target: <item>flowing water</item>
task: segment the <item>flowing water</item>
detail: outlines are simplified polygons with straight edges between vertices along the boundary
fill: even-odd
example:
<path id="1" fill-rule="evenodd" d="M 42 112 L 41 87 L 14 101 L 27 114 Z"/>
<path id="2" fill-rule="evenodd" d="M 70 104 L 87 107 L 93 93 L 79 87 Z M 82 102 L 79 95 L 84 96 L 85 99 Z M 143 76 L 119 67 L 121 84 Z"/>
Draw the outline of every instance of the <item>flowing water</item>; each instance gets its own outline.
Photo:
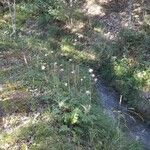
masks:
<path id="1" fill-rule="evenodd" d="M 131 109 L 130 109 L 125 105 L 120 104 L 120 98 L 116 92 L 103 81 L 100 78 L 96 84 L 97 91 L 101 101 L 101 103 L 104 109 L 104 112 L 114 121 L 118 121 L 118 117 L 116 116 L 122 116 L 122 120 L 124 125 L 124 130 L 123 130 L 128 137 L 133 138 L 140 141 L 144 146 L 145 150 L 150 150 L 150 126 L 149 126 L 145 123 L 142 120 L 138 114 L 135 115 L 134 111 Z"/>

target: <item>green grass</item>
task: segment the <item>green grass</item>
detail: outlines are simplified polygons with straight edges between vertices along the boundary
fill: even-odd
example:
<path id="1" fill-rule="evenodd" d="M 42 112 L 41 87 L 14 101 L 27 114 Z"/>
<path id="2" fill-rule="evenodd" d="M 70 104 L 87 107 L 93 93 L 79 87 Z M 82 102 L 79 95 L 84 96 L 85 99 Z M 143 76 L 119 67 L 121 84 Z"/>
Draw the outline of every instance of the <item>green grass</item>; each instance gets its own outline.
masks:
<path id="1" fill-rule="evenodd" d="M 7 116 L 4 120 L 9 120 L 11 131 L 4 129 L 0 135 L 1 139 L 0 144 L 2 149 L 7 149 L 9 145 L 14 150 L 16 146 L 22 148 L 27 147 L 30 149 L 85 149 L 89 148 L 96 149 L 127 149 L 131 146 L 131 149 L 139 149 L 135 144 L 126 140 L 120 130 L 117 129 L 115 124 L 112 125 L 112 122 L 107 119 L 98 103 L 97 97 L 92 82 L 92 80 L 88 71 L 88 68 L 74 62 L 60 57 L 59 53 L 48 50 L 45 47 L 44 50 L 41 42 L 41 47 L 28 49 L 26 52 L 27 65 L 22 61 L 22 65 L 15 64 L 11 65 L 11 70 L 1 69 L 2 76 L 2 80 L 4 84 L 1 103 L 2 108 Z M 9 50 L 13 54 L 8 57 L 8 61 L 14 57 L 19 60 L 20 58 L 18 53 L 23 51 L 19 49 L 20 45 L 15 42 L 16 48 L 13 50 Z M 25 94 L 21 97 L 15 96 L 13 98 L 14 93 L 18 93 Z M 34 45 L 40 45 L 39 40 L 37 44 L 34 41 Z M 3 55 L 4 57 L 6 55 L 4 50 Z M 5 77 L 4 74 L 7 71 L 7 75 Z M 15 117 L 11 116 L 12 112 Z M 17 51 L 17 57 L 15 55 Z M 27 118 L 22 121 L 23 118 Z"/>
<path id="2" fill-rule="evenodd" d="M 109 120 L 103 112 L 102 108 L 99 103 L 93 83 L 94 81 L 89 72 L 90 66 L 98 65 L 103 66 L 105 58 L 107 58 L 107 63 L 112 54 L 110 47 L 107 42 L 99 45 L 93 45 L 94 49 L 87 49 L 81 40 L 87 41 L 89 32 L 85 34 L 85 39 L 81 38 L 64 27 L 68 22 L 68 18 L 62 13 L 64 8 L 59 9 L 54 7 L 51 15 L 49 10 L 44 9 L 47 16 L 43 20 L 43 14 L 39 12 L 38 16 L 35 18 L 36 6 L 35 12 L 31 10 L 31 5 L 27 4 L 18 4 L 17 9 L 17 24 L 18 34 L 15 39 L 10 38 L 11 26 L 7 27 L 2 27 L 0 30 L 1 36 L 0 47 L 2 67 L 0 74 L 1 84 L 3 84 L 2 90 L 0 92 L 1 96 L 0 103 L 1 109 L 4 113 L 3 120 L 0 130 L 0 149 L 13 149 L 50 150 L 75 149 L 84 150 L 88 149 L 117 150 L 141 150 L 142 146 L 137 142 L 127 139 L 116 124 Z M 37 27 L 29 30 L 34 31 L 32 34 L 19 36 L 20 30 L 26 30 L 26 18 L 35 20 Z M 122 72 L 127 72 L 122 66 L 121 62 L 116 63 L 115 71 L 115 76 L 122 78 Z M 75 18 L 80 21 L 83 16 L 77 12 L 73 15 L 77 15 Z M 10 25 L 10 20 L 8 19 L 7 24 Z M 105 74 L 108 75 L 107 71 L 106 67 Z"/>

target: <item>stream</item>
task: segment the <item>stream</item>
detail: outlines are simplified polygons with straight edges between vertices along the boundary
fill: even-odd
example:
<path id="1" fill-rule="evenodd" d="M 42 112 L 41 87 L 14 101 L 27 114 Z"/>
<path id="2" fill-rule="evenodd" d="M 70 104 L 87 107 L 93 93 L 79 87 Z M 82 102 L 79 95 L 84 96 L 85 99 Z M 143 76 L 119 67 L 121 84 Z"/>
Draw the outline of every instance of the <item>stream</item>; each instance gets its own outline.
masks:
<path id="1" fill-rule="evenodd" d="M 99 78 L 96 84 L 96 87 L 98 94 L 99 97 L 101 101 L 100 101 L 105 113 L 107 114 L 109 118 L 116 122 L 119 121 L 118 116 L 122 114 L 124 122 L 121 123 L 124 124 L 124 128 L 123 130 L 126 135 L 130 138 L 132 138 L 139 141 L 144 145 L 144 149 L 146 150 L 150 150 L 150 127 L 140 119 L 140 116 L 136 115 L 132 112 L 134 112 L 131 108 L 130 110 L 126 105 L 122 104 L 120 104 L 120 98 L 116 91 L 114 90 L 105 83 L 106 82 Z"/>

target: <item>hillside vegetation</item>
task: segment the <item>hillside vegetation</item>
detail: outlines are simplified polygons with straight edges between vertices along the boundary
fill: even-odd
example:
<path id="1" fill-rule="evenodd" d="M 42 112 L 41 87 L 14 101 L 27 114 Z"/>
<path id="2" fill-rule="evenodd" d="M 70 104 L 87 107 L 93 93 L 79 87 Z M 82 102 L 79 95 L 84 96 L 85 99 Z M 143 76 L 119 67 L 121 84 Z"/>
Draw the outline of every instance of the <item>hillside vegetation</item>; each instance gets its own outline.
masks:
<path id="1" fill-rule="evenodd" d="M 142 145 L 136 141 L 127 138 L 122 132 L 120 128 L 120 122 L 115 123 L 105 115 L 101 106 L 94 86 L 97 81 L 97 73 L 109 83 L 109 85 L 114 87 L 123 98 L 123 103 L 127 103 L 130 107 L 134 107 L 137 112 L 142 115 L 146 122 L 149 122 L 149 111 L 150 105 L 149 101 L 150 77 L 149 61 L 150 39 L 149 8 L 144 7 L 145 15 L 138 27 L 131 29 L 127 27 L 119 27 L 119 30 L 111 31 L 115 36 L 112 38 L 108 38 L 106 33 L 107 29 L 104 19 L 98 17 L 97 13 L 92 15 L 86 13 L 85 7 L 90 1 L 80 1 L 76 0 L 71 3 L 66 0 L 26 0 L 16 1 L 0 2 L 0 84 L 0 149 L 5 150 L 25 150 L 29 149 L 34 150 L 60 150 L 64 149 L 69 150 L 85 150 L 89 149 L 94 150 L 142 150 Z M 96 5 L 101 6 L 102 12 L 107 15 L 115 10 L 111 9 L 107 3 L 102 4 L 95 0 Z M 120 2 L 118 7 L 124 8 Z"/>

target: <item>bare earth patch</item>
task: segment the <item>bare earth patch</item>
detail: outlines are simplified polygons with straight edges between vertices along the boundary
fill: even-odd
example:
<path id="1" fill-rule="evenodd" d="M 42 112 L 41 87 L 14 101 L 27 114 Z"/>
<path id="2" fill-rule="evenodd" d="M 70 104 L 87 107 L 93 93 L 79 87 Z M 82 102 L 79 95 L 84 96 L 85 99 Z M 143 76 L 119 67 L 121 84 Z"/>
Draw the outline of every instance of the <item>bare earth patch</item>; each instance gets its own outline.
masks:
<path id="1" fill-rule="evenodd" d="M 87 16 L 91 19 L 91 23 L 92 22 L 94 21 L 103 23 L 104 27 L 104 32 L 106 37 L 110 39 L 115 39 L 115 37 L 117 37 L 118 32 L 123 28 L 129 27 L 137 30 L 140 26 L 142 24 L 141 19 L 143 19 L 142 13 L 140 8 L 141 4 L 139 3 L 135 3 L 137 4 L 133 5 L 133 9 L 130 5 L 129 1 L 125 0 L 120 0 L 115 2 L 115 0 L 87 0 L 87 2 L 83 7 L 83 12 L 85 12 Z M 132 17 L 135 16 L 134 18 Z"/>

